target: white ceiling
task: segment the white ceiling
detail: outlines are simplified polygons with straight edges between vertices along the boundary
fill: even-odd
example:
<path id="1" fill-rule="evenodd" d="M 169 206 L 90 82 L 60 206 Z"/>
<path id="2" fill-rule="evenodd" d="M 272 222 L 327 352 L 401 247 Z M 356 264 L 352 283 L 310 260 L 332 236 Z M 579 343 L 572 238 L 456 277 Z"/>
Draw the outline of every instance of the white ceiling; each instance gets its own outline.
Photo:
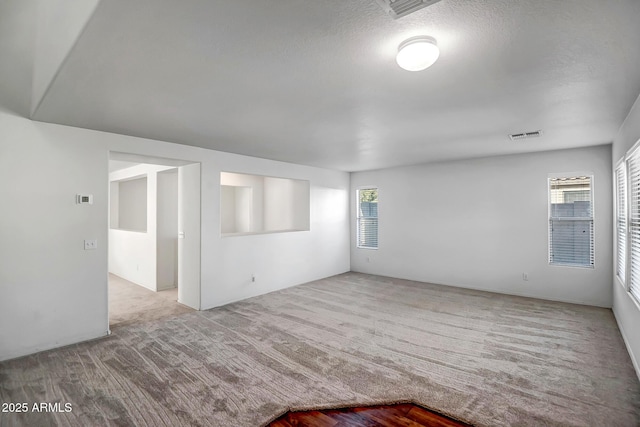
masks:
<path id="1" fill-rule="evenodd" d="M 594 145 L 611 142 L 640 91 L 640 0 L 444 0 L 396 21 L 384 13 L 375 0 L 179 0 L 101 0 L 64 60 L 40 101 L 31 105 L 36 120 L 119 133 L 310 165 L 355 171 L 443 160 Z M 405 72 L 394 63 L 398 44 L 405 39 L 420 34 L 436 37 L 442 53 L 434 66 L 418 73 Z M 511 143 L 508 134 L 542 129 L 543 137 Z"/>

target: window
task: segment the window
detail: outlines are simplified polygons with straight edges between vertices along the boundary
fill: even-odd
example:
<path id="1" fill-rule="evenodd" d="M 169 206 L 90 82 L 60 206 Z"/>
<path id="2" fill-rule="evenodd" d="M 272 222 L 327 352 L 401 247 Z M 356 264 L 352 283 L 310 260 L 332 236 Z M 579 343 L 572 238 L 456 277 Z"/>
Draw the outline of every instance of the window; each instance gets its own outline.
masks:
<path id="1" fill-rule="evenodd" d="M 614 180 L 615 188 L 616 227 L 615 256 L 616 274 L 623 286 L 636 301 L 640 304 L 640 140 L 618 164 L 615 170 Z"/>
<path id="2" fill-rule="evenodd" d="M 627 224 L 626 218 L 627 214 L 626 193 L 626 166 L 624 161 L 620 162 L 615 171 L 615 183 L 616 195 L 615 194 L 616 205 L 616 273 L 622 284 L 625 284 L 626 276 L 626 246 Z"/>
<path id="3" fill-rule="evenodd" d="M 570 177 L 557 177 L 549 178 L 549 264 L 583 267 L 593 267 L 594 261 L 592 176 L 572 176 Z"/>
<path id="4" fill-rule="evenodd" d="M 640 303 L 640 246 L 640 206 L 640 153 L 639 148 L 635 148 L 627 157 L 627 175 L 628 185 L 626 193 L 629 206 L 627 214 L 628 222 L 628 229 L 625 241 L 629 241 L 629 245 L 625 245 L 628 250 L 629 275 L 627 279 L 628 290 Z"/>
<path id="5" fill-rule="evenodd" d="M 378 188 L 362 188 L 357 191 L 357 248 L 378 249 Z"/>

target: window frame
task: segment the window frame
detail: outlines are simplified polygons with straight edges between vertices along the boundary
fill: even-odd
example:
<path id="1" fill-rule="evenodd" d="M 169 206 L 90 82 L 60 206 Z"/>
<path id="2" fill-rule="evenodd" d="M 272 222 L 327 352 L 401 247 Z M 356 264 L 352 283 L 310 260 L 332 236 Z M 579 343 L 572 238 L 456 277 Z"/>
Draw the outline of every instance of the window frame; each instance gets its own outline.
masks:
<path id="1" fill-rule="evenodd" d="M 629 223 L 628 219 L 629 215 L 629 197 L 628 199 L 629 187 L 627 156 L 625 155 L 617 162 L 613 172 L 614 200 L 614 237 L 614 259 L 615 275 L 621 285 L 627 290 L 627 279 L 629 276 Z M 624 237 L 624 247 L 620 249 L 620 232 L 621 226 L 623 229 L 622 233 Z M 624 264 L 622 274 L 620 275 L 620 258 Z M 620 187 L 624 190 L 622 204 L 620 198 Z M 619 184 L 619 170 L 623 175 Z M 620 217 L 624 218 L 624 224 L 620 224 Z"/>
<path id="2" fill-rule="evenodd" d="M 361 218 L 373 218 L 361 215 L 360 202 L 360 195 L 361 191 L 370 190 L 375 190 L 377 194 L 377 198 L 378 204 L 380 199 L 380 192 L 377 186 L 369 185 L 371 186 L 359 186 L 356 190 L 356 198 L 355 202 L 356 206 L 356 249 L 379 250 L 379 212 L 378 210 L 376 218 L 378 221 L 378 226 L 376 230 L 376 246 L 364 246 L 360 244 L 361 238 L 360 228 Z"/>
<path id="3" fill-rule="evenodd" d="M 623 282 L 617 273 L 614 275 L 636 307 L 640 310 L 640 284 L 634 282 L 634 277 L 640 282 L 640 271 L 634 273 L 633 257 L 640 258 L 640 249 L 636 249 L 637 253 L 634 251 L 632 223 L 631 219 L 634 208 L 640 212 L 640 197 L 636 196 L 635 207 L 634 204 L 634 197 L 632 193 L 634 183 L 640 187 L 640 176 L 636 176 L 636 182 L 632 182 L 633 178 L 632 173 L 632 163 L 635 163 L 635 169 L 640 169 L 640 140 L 638 140 L 622 157 L 616 164 L 616 167 L 613 172 L 614 182 L 614 207 L 615 213 L 614 230 L 615 234 L 614 245 L 614 257 L 617 257 L 620 250 L 618 238 L 618 208 L 619 190 L 617 180 L 616 181 L 618 168 L 623 167 L 625 174 L 625 180 L 623 188 L 625 192 L 626 204 L 624 213 L 626 226 L 625 235 L 625 279 Z M 636 259 L 636 265 L 639 271 L 640 267 Z"/>
<path id="4" fill-rule="evenodd" d="M 596 262 L 595 225 L 595 192 L 594 173 L 590 171 L 577 171 L 579 172 L 559 173 L 549 173 L 547 179 L 547 195 L 548 199 L 547 206 L 548 211 L 547 218 L 548 249 L 547 254 L 548 265 L 556 267 L 583 268 L 594 269 Z M 551 182 L 553 179 L 572 178 L 578 178 L 580 177 L 589 178 L 590 194 L 590 216 L 578 220 L 588 222 L 590 231 L 589 264 L 579 264 L 575 263 L 552 261 L 553 254 L 552 225 L 553 220 L 559 220 L 563 217 L 552 217 L 552 193 Z"/>
<path id="5" fill-rule="evenodd" d="M 626 175 L 626 184 L 625 188 L 626 194 L 626 249 L 625 259 L 626 265 L 626 280 L 622 285 L 629 296 L 636 306 L 640 309 L 640 284 L 634 281 L 634 277 L 640 282 L 640 263 L 638 260 L 640 253 L 633 252 L 634 244 L 633 238 L 634 232 L 633 220 L 634 210 L 640 211 L 640 198 L 636 197 L 636 206 L 634 206 L 633 184 L 640 186 L 640 173 L 636 173 L 637 182 L 634 182 L 634 176 L 632 169 L 632 163 L 635 163 L 636 169 L 640 169 L 640 140 L 638 140 L 624 155 L 620 162 L 624 162 Z M 616 246 L 614 250 L 617 252 L 619 248 L 616 239 Z M 638 266 L 638 271 L 634 271 L 634 264 Z M 615 197 L 617 201 L 618 194 L 616 189 Z M 635 221 L 638 222 L 638 217 Z M 640 217 L 640 214 L 636 216 Z"/>

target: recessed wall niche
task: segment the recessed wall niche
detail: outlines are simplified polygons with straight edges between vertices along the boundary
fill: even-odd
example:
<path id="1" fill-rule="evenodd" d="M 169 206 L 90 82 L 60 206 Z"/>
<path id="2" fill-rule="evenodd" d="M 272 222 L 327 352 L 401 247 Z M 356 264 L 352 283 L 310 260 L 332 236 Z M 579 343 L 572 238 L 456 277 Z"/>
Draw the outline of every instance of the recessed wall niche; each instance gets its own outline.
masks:
<path id="1" fill-rule="evenodd" d="M 221 236 L 230 236 L 252 234 L 299 231 L 308 231 L 310 227 L 310 181 L 227 172 L 221 172 L 220 202 L 221 208 Z"/>
<path id="2" fill-rule="evenodd" d="M 113 229 L 118 229 L 130 231 L 147 232 L 147 176 L 138 177 L 117 181 L 111 181 L 110 186 L 111 198 L 110 227 Z"/>

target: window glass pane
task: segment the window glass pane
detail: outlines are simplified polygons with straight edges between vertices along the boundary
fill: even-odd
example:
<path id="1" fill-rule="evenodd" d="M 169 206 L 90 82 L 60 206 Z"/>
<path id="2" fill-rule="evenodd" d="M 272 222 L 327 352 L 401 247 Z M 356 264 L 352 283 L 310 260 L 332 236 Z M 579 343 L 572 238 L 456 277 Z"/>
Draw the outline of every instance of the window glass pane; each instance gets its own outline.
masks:
<path id="1" fill-rule="evenodd" d="M 554 178 L 550 180 L 550 190 L 551 212 L 551 217 L 591 217 L 591 192 L 590 177 L 573 177 L 571 178 Z"/>
<path id="2" fill-rule="evenodd" d="M 549 211 L 550 215 L 549 224 L 549 259 L 551 264 L 555 264 L 575 266 L 593 266 L 593 219 L 591 177 L 580 176 L 565 178 L 550 178 L 549 183 Z"/>
<path id="3" fill-rule="evenodd" d="M 361 248 L 378 248 L 378 191 L 376 188 L 358 189 L 357 196 L 358 201 L 357 228 L 357 246 Z"/>

